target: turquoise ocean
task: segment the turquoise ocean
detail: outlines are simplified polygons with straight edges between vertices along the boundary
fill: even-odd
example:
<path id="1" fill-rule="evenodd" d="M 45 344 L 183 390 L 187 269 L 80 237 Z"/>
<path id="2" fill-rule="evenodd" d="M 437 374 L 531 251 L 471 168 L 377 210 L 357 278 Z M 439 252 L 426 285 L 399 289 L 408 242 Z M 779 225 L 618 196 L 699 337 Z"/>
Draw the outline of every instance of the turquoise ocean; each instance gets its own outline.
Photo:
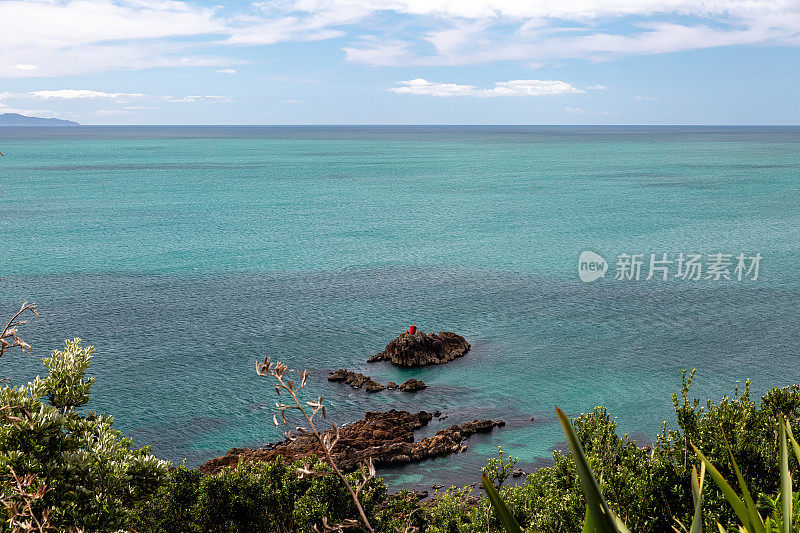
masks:
<path id="1" fill-rule="evenodd" d="M 548 464 L 552 450 L 564 445 L 553 407 L 576 415 L 602 404 L 640 444 L 652 441 L 666 419 L 674 424 L 670 395 L 680 389 L 682 368 L 697 368 L 693 393 L 717 399 L 750 377 L 754 394 L 800 381 L 800 128 L 740 127 L 80 127 L 0 128 L 0 257 L 0 313 L 10 316 L 24 299 L 38 302 L 40 313 L 24 330 L 36 353 L 6 355 L 1 373 L 20 385 L 42 371 L 41 358 L 73 336 L 95 346 L 93 410 L 115 415 L 117 427 L 162 458 L 195 466 L 234 447 L 260 445 L 283 438 L 272 422 L 273 388 L 255 373 L 255 363 L 266 355 L 311 372 L 311 392 L 325 396 L 330 418 L 344 424 L 378 409 L 442 410 L 448 417 L 420 433 L 476 418 L 504 419 L 505 429 L 469 440 L 466 454 L 379 472 L 395 487 L 475 482 L 481 466 L 500 444 L 527 469 Z M 762 254 L 757 280 L 612 279 L 619 254 L 677 254 Z M 473 345 L 468 355 L 447 365 L 411 370 L 365 362 L 411 323 L 426 331 L 455 330 Z M 419 378 L 429 387 L 416 395 L 387 391 L 373 395 L 325 380 L 338 367 L 360 371 L 382 382 Z M 610 263 L 606 277 L 587 284 L 578 279 L 578 257 L 585 249 L 598 253 Z"/>

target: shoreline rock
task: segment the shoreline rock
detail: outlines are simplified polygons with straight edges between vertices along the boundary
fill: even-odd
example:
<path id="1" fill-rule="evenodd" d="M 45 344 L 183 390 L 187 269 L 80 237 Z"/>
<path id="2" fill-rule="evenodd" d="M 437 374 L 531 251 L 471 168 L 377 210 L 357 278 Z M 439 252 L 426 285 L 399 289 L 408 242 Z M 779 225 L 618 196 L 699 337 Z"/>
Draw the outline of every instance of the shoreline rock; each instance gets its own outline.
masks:
<path id="1" fill-rule="evenodd" d="M 345 369 L 340 369 L 328 376 L 328 380 L 332 382 L 343 382 L 354 388 L 360 388 L 363 386 L 366 391 L 371 392 L 378 392 L 387 389 L 396 389 L 405 392 L 414 392 L 427 388 L 426 384 L 420 380 L 413 378 L 407 380 L 399 385 L 391 381 L 385 386 L 360 373 L 349 371 Z"/>
<path id="2" fill-rule="evenodd" d="M 344 369 L 340 369 L 328 377 L 328 380 L 334 382 L 343 382 L 354 388 L 359 388 L 364 387 L 367 392 L 378 392 L 384 390 L 386 387 L 379 383 L 373 380 L 369 377 L 359 373 L 348 371 Z"/>
<path id="3" fill-rule="evenodd" d="M 403 333 L 389 343 L 383 351 L 369 358 L 367 362 L 389 361 L 394 364 L 406 367 L 417 367 L 432 364 L 444 364 L 464 355 L 469 351 L 470 345 L 463 337 L 452 332 L 441 332 L 437 334 L 427 334 L 418 330 L 415 334 Z"/>
<path id="4" fill-rule="evenodd" d="M 467 448 L 461 443 L 474 433 L 486 433 L 505 425 L 503 421 L 477 420 L 452 426 L 438 431 L 434 436 L 415 441 L 414 431 L 428 424 L 433 416 L 426 411 L 414 412 L 391 410 L 384 412 L 367 412 L 362 420 L 340 428 L 340 439 L 333 451 L 334 458 L 341 469 L 348 471 L 355 470 L 359 464 L 371 458 L 376 465 L 403 464 L 422 461 L 430 458 L 462 452 Z M 232 448 L 224 456 L 212 459 L 199 468 L 205 473 L 214 474 L 227 467 L 234 467 L 238 464 L 262 461 L 272 461 L 280 455 L 287 461 L 295 461 L 313 454 L 321 457 L 322 450 L 315 436 L 310 434 L 302 434 L 291 440 L 286 440 L 259 449 L 241 448 Z M 325 433 L 333 436 L 333 431 L 329 429 Z"/>
<path id="5" fill-rule="evenodd" d="M 425 389 L 427 387 L 425 383 L 420 380 L 414 378 L 410 378 L 396 387 L 403 392 L 414 392 Z"/>

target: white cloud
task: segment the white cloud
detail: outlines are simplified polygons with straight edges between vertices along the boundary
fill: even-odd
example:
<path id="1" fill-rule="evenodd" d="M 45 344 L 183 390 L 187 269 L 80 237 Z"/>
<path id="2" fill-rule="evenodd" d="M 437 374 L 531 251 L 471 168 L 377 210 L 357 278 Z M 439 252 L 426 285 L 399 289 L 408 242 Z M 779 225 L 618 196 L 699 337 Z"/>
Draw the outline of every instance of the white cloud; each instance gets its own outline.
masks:
<path id="1" fill-rule="evenodd" d="M 796 0 L 557 0 L 462 0 L 268 0 L 243 7 L 207 6 L 196 0 L 0 0 L 0 77 L 61 76 L 126 69 L 203 66 L 217 68 L 228 74 L 240 62 L 224 56 L 226 47 L 347 38 L 342 48 L 348 60 L 371 65 L 461 65 L 512 60 L 528 66 L 547 64 L 573 58 L 605 60 L 627 55 L 657 54 L 717 46 L 752 45 L 800 46 L 800 3 Z M 363 35 L 363 27 L 370 27 L 371 35 Z"/>
<path id="2" fill-rule="evenodd" d="M 33 101 L 46 102 L 57 108 L 72 105 L 76 102 L 84 102 L 84 116 L 91 115 L 98 117 L 112 117 L 135 116 L 138 112 L 159 109 L 155 104 L 188 104 L 204 102 L 215 102 L 224 103 L 234 101 L 227 96 L 211 95 L 191 95 L 185 96 L 163 95 L 152 95 L 130 92 L 113 92 L 85 89 L 57 89 L 34 91 L 21 93 L 0 92 L 0 113 L 13 113 L 50 118 L 62 118 L 79 119 L 78 115 L 70 112 L 50 109 L 32 109 L 26 105 Z M 93 102 L 98 107 L 91 110 Z"/>
<path id="3" fill-rule="evenodd" d="M 363 36 L 360 41 L 360 47 L 347 47 L 343 48 L 347 60 L 371 65 L 392 66 L 398 66 L 410 63 L 412 57 L 409 43 L 398 40 L 394 40 L 387 42 L 381 42 L 376 36 Z"/>
<path id="4" fill-rule="evenodd" d="M 47 99 L 126 99 L 143 97 L 145 95 L 138 93 L 111 93 L 99 91 L 89 90 L 61 89 L 62 90 L 44 90 L 27 93 L 28 96 L 36 98 Z"/>
<path id="5" fill-rule="evenodd" d="M 18 100 L 33 99 L 54 100 L 111 100 L 117 102 L 125 102 L 142 100 L 147 101 L 174 103 L 195 103 L 205 101 L 229 102 L 233 100 L 227 96 L 213 95 L 195 95 L 183 96 L 161 95 L 150 95 L 139 93 L 109 92 L 85 89 L 60 89 L 56 90 L 43 90 L 21 93 L 4 92 L 0 94 L 0 99 L 5 100 L 9 99 Z M 128 109 L 147 108 L 140 106 L 129 106 Z"/>
<path id="6" fill-rule="evenodd" d="M 0 114 L 11 113 L 29 116 L 35 116 L 43 118 L 65 118 L 69 115 L 70 118 L 74 118 L 74 115 L 70 113 L 64 113 L 48 109 L 37 109 L 19 108 L 8 106 L 1 102 L 0 103 Z"/>
<path id="7" fill-rule="evenodd" d="M 705 2 L 690 0 L 580 0 L 569 2 L 558 0 L 542 0 L 534 2 L 520 2 L 516 0 L 491 0 L 479 3 L 438 1 L 420 2 L 413 0 L 374 0 L 373 7 L 395 5 L 391 9 L 420 16 L 437 17 L 437 28 L 421 36 L 375 38 L 344 49 L 348 60 L 376 66 L 417 65 L 462 65 L 506 61 L 514 61 L 536 66 L 576 58 L 600 61 L 624 56 L 666 53 L 721 46 L 760 44 L 794 46 L 800 45 L 800 3 L 795 0 L 712 0 Z M 685 16 L 685 23 L 664 22 L 664 17 Z M 425 42 L 432 44 L 436 52 L 428 54 L 419 44 Z M 606 28 L 620 21 L 625 23 L 625 30 Z"/>
<path id="8" fill-rule="evenodd" d="M 517 0 L 484 0 L 455 2 L 451 0 L 370 0 L 366 2 L 359 0 L 299 0 L 287 3 L 298 10 L 313 12 L 336 12 L 368 6 L 371 11 L 393 11 L 405 14 L 465 19 L 489 19 L 506 18 L 531 20 L 554 19 L 585 21 L 602 17 L 616 17 L 632 15 L 648 16 L 661 13 L 702 16 L 717 14 L 745 15 L 755 12 L 780 12 L 796 4 L 791 0 L 712 0 L 701 2 L 694 0 L 576 0 L 569 2 L 561 0 L 541 0 L 524 2 Z"/>
<path id="9" fill-rule="evenodd" d="M 577 93 L 583 92 L 572 85 L 563 81 L 551 80 L 515 80 L 504 82 L 496 82 L 494 87 L 490 89 L 479 89 L 472 85 L 466 85 L 449 83 L 432 82 L 419 78 L 413 80 L 398 82 L 400 87 L 389 88 L 390 91 L 401 94 L 424 95 L 442 97 L 467 96 L 478 97 L 525 96 L 535 96 Z"/>
<path id="10" fill-rule="evenodd" d="M 662 100 L 660 99 L 655 97 L 638 95 L 633 97 L 634 100 L 642 101 L 655 102 L 659 102 Z"/>
<path id="11" fill-rule="evenodd" d="M 609 111 L 597 111 L 587 110 L 583 108 L 579 107 L 572 107 L 568 106 L 564 108 L 564 112 L 568 114 L 595 115 L 610 115 L 613 114 Z"/>
<path id="12" fill-rule="evenodd" d="M 597 84 L 599 85 L 594 85 L 587 87 L 586 86 L 586 90 L 607 90 L 608 88 L 607 86 Z"/>
<path id="13" fill-rule="evenodd" d="M 227 68 L 223 69 L 217 70 L 218 73 L 231 74 L 236 74 L 237 72 L 237 70 L 229 68 Z"/>

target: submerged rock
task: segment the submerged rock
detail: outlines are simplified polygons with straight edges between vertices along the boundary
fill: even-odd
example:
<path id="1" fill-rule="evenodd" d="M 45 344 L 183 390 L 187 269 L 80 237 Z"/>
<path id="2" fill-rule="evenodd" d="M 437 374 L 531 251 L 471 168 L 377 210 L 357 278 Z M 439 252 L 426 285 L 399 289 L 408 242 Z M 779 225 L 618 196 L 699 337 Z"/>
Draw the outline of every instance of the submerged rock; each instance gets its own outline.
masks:
<path id="1" fill-rule="evenodd" d="M 462 441 L 475 433 L 486 433 L 502 423 L 489 420 L 477 420 L 440 430 L 434 436 L 415 442 L 414 431 L 428 424 L 432 417 L 430 413 L 423 411 L 416 413 L 392 410 L 385 412 L 367 412 L 362 420 L 340 428 L 340 438 L 332 453 L 339 467 L 347 471 L 355 470 L 359 464 L 371 458 L 376 465 L 409 463 L 463 451 Z M 313 455 L 322 456 L 322 450 L 314 434 L 302 434 L 293 439 L 270 445 L 261 449 L 233 448 L 225 456 L 213 459 L 201 466 L 200 470 L 206 473 L 216 473 L 224 468 L 257 461 L 272 461 L 280 455 L 287 461 L 295 461 Z M 333 436 L 333 430 L 326 430 L 327 434 Z"/>
<path id="2" fill-rule="evenodd" d="M 368 362 L 389 361 L 397 365 L 408 367 L 417 367 L 432 364 L 441 364 L 449 362 L 458 357 L 462 356 L 468 352 L 470 345 L 463 337 L 452 332 L 441 332 L 437 334 L 427 334 L 418 330 L 415 334 L 402 333 L 387 345 L 384 351 L 369 358 Z"/>

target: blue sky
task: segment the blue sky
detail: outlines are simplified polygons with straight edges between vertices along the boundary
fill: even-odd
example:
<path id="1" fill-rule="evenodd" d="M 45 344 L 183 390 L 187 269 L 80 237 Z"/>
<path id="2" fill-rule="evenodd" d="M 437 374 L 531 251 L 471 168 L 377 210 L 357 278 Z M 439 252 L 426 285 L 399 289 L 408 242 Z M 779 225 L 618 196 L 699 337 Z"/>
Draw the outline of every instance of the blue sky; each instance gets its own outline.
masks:
<path id="1" fill-rule="evenodd" d="M 0 1 L 0 111 L 77 120 L 84 124 L 800 124 L 800 0 L 459 0 L 286 0 L 218 3 L 166 0 L 56 0 Z"/>

